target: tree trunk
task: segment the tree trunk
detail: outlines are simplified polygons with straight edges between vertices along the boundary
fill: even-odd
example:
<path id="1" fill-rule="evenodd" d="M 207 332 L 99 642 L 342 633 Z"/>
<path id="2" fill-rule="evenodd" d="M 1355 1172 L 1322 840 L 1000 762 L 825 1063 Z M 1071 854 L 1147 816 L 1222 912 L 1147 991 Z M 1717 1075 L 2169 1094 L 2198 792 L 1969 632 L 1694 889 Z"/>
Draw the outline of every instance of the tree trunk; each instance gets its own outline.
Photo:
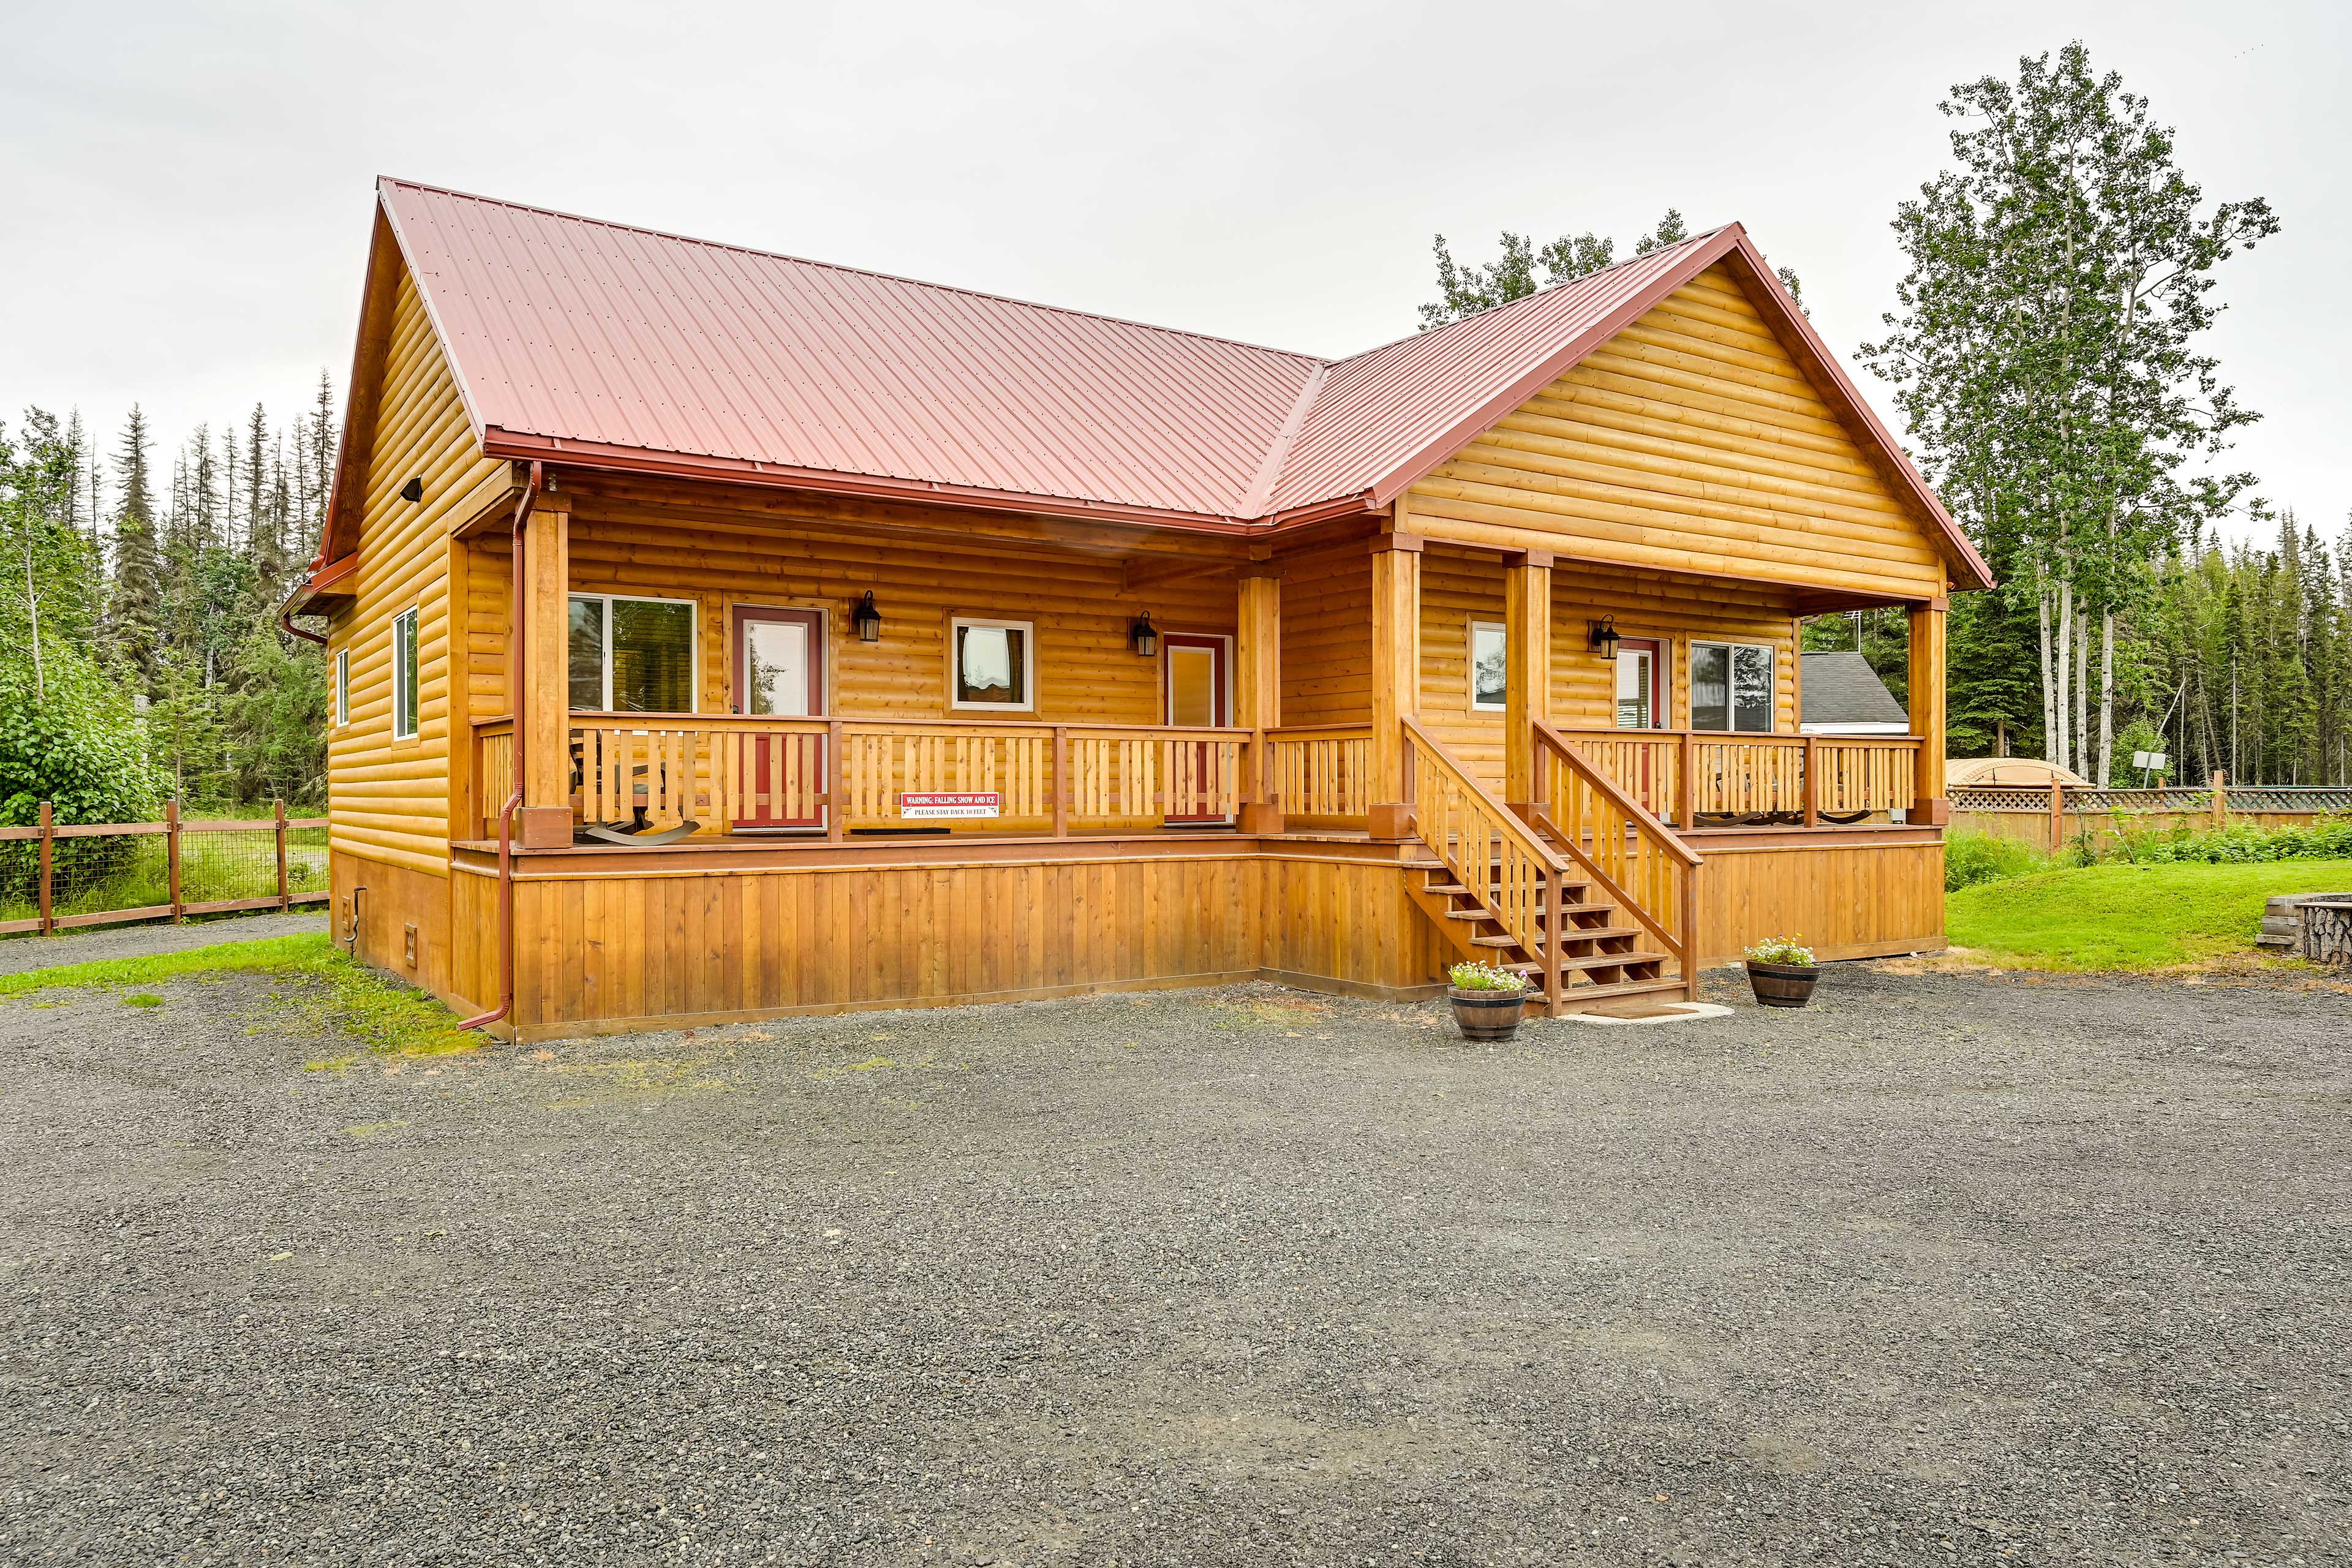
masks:
<path id="1" fill-rule="evenodd" d="M 2073 747 L 2068 711 L 2073 656 L 2073 589 L 2070 582 L 2060 586 L 2056 631 L 2054 707 L 2055 716 L 2055 746 L 2051 758 L 2061 767 L 2072 767 Z"/>
<path id="2" fill-rule="evenodd" d="M 2115 616 L 2111 608 L 2101 612 L 2101 658 L 2097 769 L 2096 781 L 2101 789 L 2111 788 L 2113 754 L 2114 684 L 2115 677 Z"/>
<path id="3" fill-rule="evenodd" d="M 2038 595 L 2039 649 L 2044 731 L 2043 757 L 2054 763 L 2059 761 L 2057 718 L 2058 712 L 2053 647 L 2052 596 L 2046 585 Z"/>
<path id="4" fill-rule="evenodd" d="M 2074 771 L 2085 779 L 2093 776 L 2092 740 L 2089 732 L 2088 708 L 2090 665 L 2091 623 L 2088 607 L 2085 604 L 2074 617 L 2076 632 L 2073 721 L 2075 747 Z"/>

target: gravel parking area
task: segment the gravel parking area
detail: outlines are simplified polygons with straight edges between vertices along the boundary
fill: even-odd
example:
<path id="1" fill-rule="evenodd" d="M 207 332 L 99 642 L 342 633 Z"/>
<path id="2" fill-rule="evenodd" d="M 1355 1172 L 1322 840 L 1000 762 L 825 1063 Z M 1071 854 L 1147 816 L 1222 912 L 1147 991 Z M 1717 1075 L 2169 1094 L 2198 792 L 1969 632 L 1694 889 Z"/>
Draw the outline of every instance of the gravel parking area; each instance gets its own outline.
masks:
<path id="1" fill-rule="evenodd" d="M 172 982 L 158 1007 L 79 992 L 0 1005 L 0 1561 L 41 1563 L 1496 1564 L 2336 1563 L 2352 1559 L 2352 997 L 2291 987 L 1914 975 L 1839 967 L 1806 1013 L 1758 1011 L 1663 1029 L 1533 1025 L 1508 1048 L 1465 1047 L 1437 1007 L 1387 1007 L 1262 988 L 825 1019 L 403 1060 L 281 1031 L 261 976 Z"/>

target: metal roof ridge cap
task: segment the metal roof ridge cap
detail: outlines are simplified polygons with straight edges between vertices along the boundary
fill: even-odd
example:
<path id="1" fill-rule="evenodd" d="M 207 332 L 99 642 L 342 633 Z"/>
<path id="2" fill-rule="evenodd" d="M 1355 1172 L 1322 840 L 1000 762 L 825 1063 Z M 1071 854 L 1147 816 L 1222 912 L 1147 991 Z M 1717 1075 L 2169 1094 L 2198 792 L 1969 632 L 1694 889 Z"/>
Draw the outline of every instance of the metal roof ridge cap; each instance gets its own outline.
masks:
<path id="1" fill-rule="evenodd" d="M 1005 304 L 1276 355 L 1312 364 L 1326 365 L 1337 363 L 1312 353 L 1090 310 L 840 263 L 625 223 L 385 175 L 379 177 L 379 187 L 393 185 L 598 227 L 637 234 L 659 239 L 837 272 Z"/>
<path id="2" fill-rule="evenodd" d="M 1326 361 L 1314 368 L 1262 460 L 1259 470 L 1242 496 L 1238 511 L 1242 517 L 1254 520 L 1265 518 L 1282 473 L 1296 447 L 1313 405 L 1328 380 L 1333 363 Z"/>

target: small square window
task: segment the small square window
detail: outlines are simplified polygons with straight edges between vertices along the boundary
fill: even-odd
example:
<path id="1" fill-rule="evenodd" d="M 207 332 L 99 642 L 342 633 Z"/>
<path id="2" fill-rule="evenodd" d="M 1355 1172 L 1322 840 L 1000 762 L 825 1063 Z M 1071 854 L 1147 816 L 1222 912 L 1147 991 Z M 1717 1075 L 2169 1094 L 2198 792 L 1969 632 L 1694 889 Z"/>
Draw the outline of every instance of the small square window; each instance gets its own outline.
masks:
<path id="1" fill-rule="evenodd" d="M 1033 658 L 1034 630 L 1032 623 L 958 618 L 951 620 L 951 706 L 960 709 L 1032 710 L 1034 706 Z"/>
<path id="2" fill-rule="evenodd" d="M 1507 708 L 1507 637 L 1505 624 L 1473 620 L 1469 625 L 1470 706 L 1474 711 L 1500 711 Z"/>
<path id="3" fill-rule="evenodd" d="M 418 731 L 418 612 L 414 608 L 396 616 L 394 625 L 393 655 L 393 702 L 394 739 L 398 740 L 415 739 Z"/>

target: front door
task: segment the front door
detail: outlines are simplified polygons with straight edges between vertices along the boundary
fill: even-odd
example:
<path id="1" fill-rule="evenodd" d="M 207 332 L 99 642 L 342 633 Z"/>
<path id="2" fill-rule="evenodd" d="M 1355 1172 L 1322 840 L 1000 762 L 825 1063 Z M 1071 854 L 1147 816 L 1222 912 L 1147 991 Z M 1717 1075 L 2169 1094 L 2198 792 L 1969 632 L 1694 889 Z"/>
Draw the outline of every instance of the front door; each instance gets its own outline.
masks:
<path id="1" fill-rule="evenodd" d="M 1165 668 L 1165 721 L 1170 726 L 1223 728 L 1230 723 L 1228 699 L 1230 639 L 1221 636 L 1167 633 L 1161 637 Z M 1228 819 L 1219 804 L 1222 780 L 1216 773 L 1223 754 L 1215 743 L 1205 742 L 1171 746 L 1172 775 L 1168 782 L 1166 820 L 1171 823 L 1223 822 Z"/>
<path id="2" fill-rule="evenodd" d="M 815 719 L 825 714 L 824 617 L 821 611 L 738 605 L 731 612 L 730 639 L 735 705 L 740 714 Z M 733 826 L 752 831 L 820 828 L 826 825 L 818 798 L 825 793 L 830 770 L 824 733 L 794 731 L 745 733 L 740 763 L 742 807 Z"/>
<path id="3" fill-rule="evenodd" d="M 1657 639 L 1624 638 L 1620 641 L 1615 658 L 1615 727 L 1621 730 L 1642 731 L 1664 729 L 1670 721 L 1664 646 Z M 1644 746 L 1629 761 L 1634 776 L 1618 781 L 1648 809 L 1662 817 L 1672 814 L 1673 805 L 1660 786 L 1665 782 L 1654 748 Z"/>

